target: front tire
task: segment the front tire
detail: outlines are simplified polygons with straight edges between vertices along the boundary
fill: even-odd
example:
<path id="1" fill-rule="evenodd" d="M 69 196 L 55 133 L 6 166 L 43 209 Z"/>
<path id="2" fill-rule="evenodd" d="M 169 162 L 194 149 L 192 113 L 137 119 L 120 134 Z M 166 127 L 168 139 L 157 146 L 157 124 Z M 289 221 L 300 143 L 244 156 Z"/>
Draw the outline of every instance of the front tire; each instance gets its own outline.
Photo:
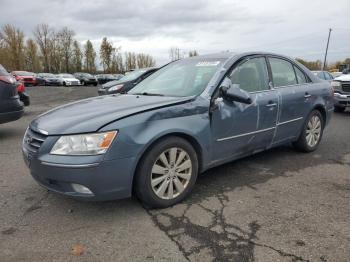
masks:
<path id="1" fill-rule="evenodd" d="M 313 110 L 309 115 L 304 124 L 303 127 L 302 131 L 298 140 L 294 143 L 293 142 L 294 147 L 300 151 L 305 152 L 311 152 L 316 150 L 321 140 L 323 134 L 324 126 L 324 120 L 322 115 L 319 110 Z"/>
<path id="2" fill-rule="evenodd" d="M 136 173 L 135 188 L 136 195 L 147 208 L 163 208 L 171 206 L 183 200 L 192 190 L 196 181 L 198 173 L 198 160 L 197 155 L 190 143 L 183 139 L 178 137 L 168 137 L 158 142 L 149 149 L 142 158 Z"/>

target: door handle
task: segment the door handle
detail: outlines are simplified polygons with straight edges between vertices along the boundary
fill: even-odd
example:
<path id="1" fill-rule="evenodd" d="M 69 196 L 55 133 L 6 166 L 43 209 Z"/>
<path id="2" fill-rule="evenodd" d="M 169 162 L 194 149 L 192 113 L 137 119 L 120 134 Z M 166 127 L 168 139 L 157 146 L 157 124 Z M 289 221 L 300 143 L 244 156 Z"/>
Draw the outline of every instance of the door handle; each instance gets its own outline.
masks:
<path id="1" fill-rule="evenodd" d="M 307 91 L 304 96 L 304 98 L 310 98 L 311 96 Z"/>
<path id="2" fill-rule="evenodd" d="M 266 107 L 276 107 L 277 105 L 277 103 L 273 101 L 269 101 L 267 105 L 266 103 Z"/>

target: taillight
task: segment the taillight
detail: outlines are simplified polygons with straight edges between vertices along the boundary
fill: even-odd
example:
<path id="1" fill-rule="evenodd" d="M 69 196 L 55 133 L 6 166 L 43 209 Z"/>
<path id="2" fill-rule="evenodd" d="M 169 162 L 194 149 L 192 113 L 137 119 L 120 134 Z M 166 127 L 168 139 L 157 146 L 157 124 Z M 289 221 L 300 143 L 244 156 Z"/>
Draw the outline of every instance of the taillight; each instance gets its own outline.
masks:
<path id="1" fill-rule="evenodd" d="M 6 82 L 7 83 L 14 84 L 16 82 L 14 78 L 12 76 L 6 75 L 4 76 L 0 76 L 0 81 Z"/>
<path id="2" fill-rule="evenodd" d="M 25 92 L 25 87 L 23 83 L 24 82 L 19 82 L 17 85 L 17 92 L 23 92 L 21 93 Z"/>

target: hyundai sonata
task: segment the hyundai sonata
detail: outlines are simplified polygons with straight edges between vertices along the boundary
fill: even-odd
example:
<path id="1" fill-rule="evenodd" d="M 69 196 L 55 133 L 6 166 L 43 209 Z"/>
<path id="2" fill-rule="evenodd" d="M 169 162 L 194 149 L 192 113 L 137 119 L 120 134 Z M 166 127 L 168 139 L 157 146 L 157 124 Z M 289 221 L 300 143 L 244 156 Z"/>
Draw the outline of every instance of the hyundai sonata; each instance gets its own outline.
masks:
<path id="1" fill-rule="evenodd" d="M 320 143 L 324 129 L 330 118 L 333 110 L 333 94 L 330 84 L 319 79 L 303 66 L 290 58 L 268 53 L 246 53 L 240 54 L 223 53 L 214 55 L 200 56 L 175 61 L 165 66 L 141 82 L 127 94 L 102 96 L 83 100 L 62 106 L 47 112 L 31 122 L 24 136 L 23 143 L 24 158 L 34 179 L 43 186 L 53 191 L 81 199 L 108 200 L 130 197 L 133 193 L 148 207 L 167 207 L 179 202 L 193 190 L 198 174 L 212 167 L 283 144 L 292 143 L 298 149 L 305 152 L 314 151 Z"/>

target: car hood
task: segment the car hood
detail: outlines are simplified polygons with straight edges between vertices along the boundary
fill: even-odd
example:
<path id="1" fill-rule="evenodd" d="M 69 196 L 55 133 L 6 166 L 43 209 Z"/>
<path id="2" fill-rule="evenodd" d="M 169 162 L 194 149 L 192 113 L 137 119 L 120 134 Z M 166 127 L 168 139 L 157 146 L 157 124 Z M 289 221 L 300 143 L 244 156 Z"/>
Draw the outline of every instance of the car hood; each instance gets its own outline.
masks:
<path id="1" fill-rule="evenodd" d="M 342 81 L 350 81 L 350 74 L 346 74 L 342 75 L 338 77 L 337 77 L 333 80 Z"/>
<path id="2" fill-rule="evenodd" d="M 95 132 L 105 125 L 117 120 L 131 115 L 158 108 L 192 100 L 192 97 L 172 97 L 150 96 L 124 95 L 109 95 L 107 96 L 101 96 L 78 101 L 53 109 L 41 115 L 36 119 L 31 122 L 30 127 L 35 130 L 40 131 L 45 131 L 50 135 L 57 135 Z"/>
<path id="3" fill-rule="evenodd" d="M 60 78 L 65 81 L 80 81 L 78 79 L 74 78 L 62 78 L 64 77 Z"/>

